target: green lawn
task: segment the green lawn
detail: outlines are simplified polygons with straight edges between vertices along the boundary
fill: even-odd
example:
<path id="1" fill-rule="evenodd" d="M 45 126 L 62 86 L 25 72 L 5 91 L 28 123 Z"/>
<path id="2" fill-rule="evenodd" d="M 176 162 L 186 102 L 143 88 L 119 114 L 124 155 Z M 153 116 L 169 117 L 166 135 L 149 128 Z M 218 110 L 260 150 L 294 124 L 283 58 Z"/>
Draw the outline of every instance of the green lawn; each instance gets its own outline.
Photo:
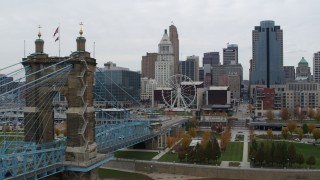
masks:
<path id="1" fill-rule="evenodd" d="M 118 158 L 132 159 L 141 160 L 151 160 L 152 158 L 158 154 L 159 153 L 154 152 L 150 152 L 134 151 L 118 151 L 114 153 L 114 156 Z"/>
<path id="2" fill-rule="evenodd" d="M 160 158 L 159 161 L 164 162 L 180 162 L 180 161 L 178 157 L 178 153 L 175 153 L 169 152 L 167 153 Z"/>
<path id="3" fill-rule="evenodd" d="M 312 167 L 319 168 L 320 168 L 320 145 L 314 146 L 311 144 L 294 143 L 296 148 L 296 152 L 300 152 L 303 154 L 305 161 L 309 156 L 313 156 L 312 155 L 316 158 L 316 165 Z M 308 167 L 306 164 L 304 167 Z"/>
<path id="4" fill-rule="evenodd" d="M 243 149 L 243 142 L 230 142 L 228 146 L 226 151 L 221 154 L 221 159 L 220 157 L 219 161 L 242 161 Z M 159 161 L 166 162 L 180 162 L 180 160 L 178 158 L 178 153 L 173 153 L 169 152 L 167 153 L 159 159 Z"/>
<path id="5" fill-rule="evenodd" d="M 126 180 L 133 180 L 137 179 L 142 180 L 151 180 L 151 178 L 147 176 L 142 174 L 136 173 L 127 172 L 114 170 L 104 169 L 99 169 L 98 174 L 99 172 L 99 179 L 103 180 L 104 179 L 109 179 Z"/>
<path id="6" fill-rule="evenodd" d="M 296 153 L 302 153 L 304 157 L 305 160 L 305 162 L 308 157 L 313 155 L 316 159 L 316 164 L 311 168 L 315 168 L 319 169 L 320 167 L 320 145 L 313 146 L 312 144 L 307 144 L 291 142 L 287 142 L 288 147 L 290 143 L 293 143 L 295 145 L 296 149 Z M 308 168 L 309 166 L 305 163 L 300 167 L 296 164 L 295 163 L 294 168 Z M 260 142 L 267 142 L 267 140 L 258 140 L 258 144 Z M 248 161 L 250 161 L 249 156 L 250 158 L 250 153 L 248 150 Z M 249 150 L 251 146 L 251 142 L 249 142 L 248 146 Z M 274 141 L 277 142 L 283 142 L 281 141 Z M 271 142 L 273 141 L 268 141 Z"/>
<path id="7" fill-rule="evenodd" d="M 221 156 L 220 160 L 223 161 L 242 161 L 243 149 L 243 142 L 230 142 L 227 147 L 226 151 L 221 154 Z"/>

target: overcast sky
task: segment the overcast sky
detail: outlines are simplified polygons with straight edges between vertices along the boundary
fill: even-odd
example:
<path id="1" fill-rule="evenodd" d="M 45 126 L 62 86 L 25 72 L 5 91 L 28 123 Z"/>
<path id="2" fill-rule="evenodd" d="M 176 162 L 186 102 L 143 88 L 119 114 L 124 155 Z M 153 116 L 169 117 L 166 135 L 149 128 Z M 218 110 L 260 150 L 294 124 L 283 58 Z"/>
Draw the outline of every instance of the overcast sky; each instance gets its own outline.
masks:
<path id="1" fill-rule="evenodd" d="M 319 11 L 320 5 L 320 0 L 180 0 L 87 0 L 9 0 L 1 2 L 0 11 L 0 32 L 1 36 L 0 47 L 1 67 L 5 67 L 15 62 L 19 62 L 24 55 L 24 39 L 26 43 L 26 54 L 34 53 L 34 41 L 37 37 L 38 25 L 43 26 L 41 30 L 45 44 L 45 52 L 52 56 L 58 56 L 58 42 L 54 42 L 53 33 L 60 23 L 61 29 L 61 55 L 66 56 L 76 49 L 75 39 L 79 34 L 79 23 L 83 22 L 84 35 L 87 40 L 86 48 L 88 52 L 93 52 L 93 41 L 96 45 L 95 57 L 100 68 L 106 61 L 111 61 L 122 67 L 127 67 L 133 70 L 141 70 L 141 57 L 148 52 L 157 52 L 157 47 L 165 29 L 169 27 L 172 21 L 177 28 L 180 42 L 180 60 L 185 60 L 186 56 L 193 55 L 200 56 L 200 66 L 202 66 L 203 52 L 220 51 L 220 62 L 222 58 L 222 50 L 228 42 L 238 44 L 239 48 L 239 62 L 243 65 L 244 79 L 248 79 L 249 60 L 252 56 L 252 30 L 263 20 L 272 20 L 283 29 L 284 41 L 284 65 L 296 65 L 303 56 L 312 68 L 312 61 L 313 53 L 320 51 L 320 27 L 319 23 L 320 15 Z"/>

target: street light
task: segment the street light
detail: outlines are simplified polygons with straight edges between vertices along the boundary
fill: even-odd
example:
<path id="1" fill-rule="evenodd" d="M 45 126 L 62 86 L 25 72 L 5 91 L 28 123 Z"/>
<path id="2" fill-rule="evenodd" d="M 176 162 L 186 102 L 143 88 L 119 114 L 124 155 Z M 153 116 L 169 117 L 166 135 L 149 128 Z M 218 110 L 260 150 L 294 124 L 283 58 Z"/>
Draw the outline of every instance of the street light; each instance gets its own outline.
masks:
<path id="1" fill-rule="evenodd" d="M 288 157 L 287 162 L 288 164 L 287 169 L 289 167 L 289 163 L 290 159 Z"/>
<path id="2" fill-rule="evenodd" d="M 254 168 L 254 159 L 256 158 L 252 157 L 252 165 Z"/>

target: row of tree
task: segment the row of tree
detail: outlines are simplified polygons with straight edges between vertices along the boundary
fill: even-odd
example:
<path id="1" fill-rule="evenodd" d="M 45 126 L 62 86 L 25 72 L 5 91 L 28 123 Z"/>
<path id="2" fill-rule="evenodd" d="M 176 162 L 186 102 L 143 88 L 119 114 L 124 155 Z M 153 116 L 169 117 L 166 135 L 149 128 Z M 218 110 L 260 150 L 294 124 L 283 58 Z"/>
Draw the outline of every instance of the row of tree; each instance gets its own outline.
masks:
<path id="1" fill-rule="evenodd" d="M 290 118 L 295 118 L 299 120 L 302 120 L 306 118 L 307 117 L 310 119 L 314 119 L 320 121 L 320 109 L 315 110 L 311 108 L 308 108 L 306 112 L 303 111 L 302 112 L 300 107 L 298 107 L 294 109 L 293 113 L 290 113 L 288 109 L 289 108 L 282 108 L 281 111 L 280 116 L 282 120 L 287 120 Z M 275 118 L 275 114 L 274 114 L 273 110 L 267 110 L 266 112 L 266 116 L 268 120 L 272 120 Z"/>
<path id="2" fill-rule="evenodd" d="M 220 158 L 221 154 L 220 147 L 218 142 L 216 138 L 214 138 L 207 141 L 208 142 L 202 141 L 201 140 L 201 144 L 197 143 L 198 144 L 194 147 L 189 147 L 186 149 L 183 148 L 183 147 L 178 151 L 178 155 L 179 159 L 181 162 L 183 161 L 191 163 L 206 163 L 210 164 L 213 161 L 217 163 L 217 160 Z"/>
<path id="3" fill-rule="evenodd" d="M 311 155 L 305 161 L 305 159 L 302 153 L 300 153 L 296 152 L 296 149 L 293 143 L 289 143 L 289 147 L 286 142 L 273 142 L 275 141 L 262 142 L 258 143 L 255 139 L 253 139 L 250 148 L 250 155 L 251 161 L 253 165 L 268 166 L 280 166 L 284 167 L 287 165 L 291 166 L 296 163 L 300 166 L 305 163 L 311 167 L 311 166 L 316 164 L 316 159 L 315 157 Z"/>

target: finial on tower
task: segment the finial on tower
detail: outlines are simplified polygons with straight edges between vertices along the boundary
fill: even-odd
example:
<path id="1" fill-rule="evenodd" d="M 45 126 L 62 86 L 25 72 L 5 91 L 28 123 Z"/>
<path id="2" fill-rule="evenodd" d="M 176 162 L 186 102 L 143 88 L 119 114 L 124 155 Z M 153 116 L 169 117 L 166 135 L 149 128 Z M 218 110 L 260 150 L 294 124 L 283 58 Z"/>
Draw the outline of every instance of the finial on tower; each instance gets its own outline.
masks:
<path id="1" fill-rule="evenodd" d="M 39 40 L 41 38 L 41 34 L 40 30 L 42 27 L 40 25 L 38 26 L 39 30 L 38 34 Z"/>
<path id="2" fill-rule="evenodd" d="M 83 33 L 82 25 L 83 27 L 83 23 L 81 21 L 80 26 L 80 30 L 79 33 L 81 37 Z"/>

